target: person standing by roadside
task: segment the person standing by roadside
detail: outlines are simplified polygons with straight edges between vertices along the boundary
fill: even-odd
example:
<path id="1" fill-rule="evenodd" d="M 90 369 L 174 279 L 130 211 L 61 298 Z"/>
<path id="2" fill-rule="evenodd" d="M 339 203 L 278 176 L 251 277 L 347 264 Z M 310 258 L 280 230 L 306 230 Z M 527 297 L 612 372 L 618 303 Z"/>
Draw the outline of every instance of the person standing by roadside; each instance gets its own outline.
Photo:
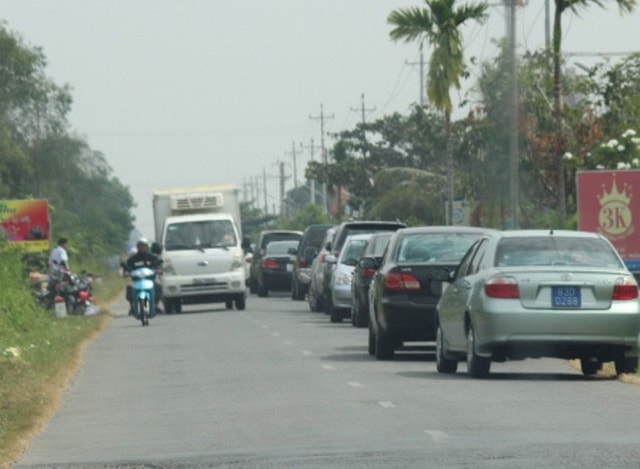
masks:
<path id="1" fill-rule="evenodd" d="M 69 269 L 68 253 L 67 252 L 68 242 L 67 238 L 62 237 L 58 241 L 58 245 L 51 252 L 48 260 L 49 274 L 55 277 L 59 275 L 62 271 L 68 271 Z"/>

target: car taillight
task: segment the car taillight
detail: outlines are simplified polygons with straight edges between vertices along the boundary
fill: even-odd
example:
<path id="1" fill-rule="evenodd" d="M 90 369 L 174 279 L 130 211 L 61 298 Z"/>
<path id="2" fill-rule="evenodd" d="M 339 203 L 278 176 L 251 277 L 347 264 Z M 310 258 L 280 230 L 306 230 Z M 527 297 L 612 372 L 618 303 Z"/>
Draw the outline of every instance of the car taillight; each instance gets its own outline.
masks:
<path id="1" fill-rule="evenodd" d="M 375 274 L 376 270 L 371 268 L 366 268 L 361 271 L 361 276 L 365 278 L 371 277 Z"/>
<path id="2" fill-rule="evenodd" d="M 488 297 L 494 298 L 511 299 L 516 299 L 520 297 L 519 292 L 519 288 L 516 279 L 512 277 L 507 277 L 499 276 L 491 279 L 484 285 L 485 293 Z"/>
<path id="3" fill-rule="evenodd" d="M 420 281 L 414 276 L 410 274 L 406 273 L 391 272 L 386 274 L 384 280 L 384 285 L 386 289 L 391 291 L 420 290 Z"/>
<path id="4" fill-rule="evenodd" d="M 638 285 L 632 280 L 628 278 L 619 278 L 614 285 L 612 296 L 612 300 L 632 300 L 638 298 Z"/>
<path id="5" fill-rule="evenodd" d="M 265 259 L 261 261 L 261 266 L 264 268 L 274 269 L 278 267 L 278 262 L 273 259 Z"/>

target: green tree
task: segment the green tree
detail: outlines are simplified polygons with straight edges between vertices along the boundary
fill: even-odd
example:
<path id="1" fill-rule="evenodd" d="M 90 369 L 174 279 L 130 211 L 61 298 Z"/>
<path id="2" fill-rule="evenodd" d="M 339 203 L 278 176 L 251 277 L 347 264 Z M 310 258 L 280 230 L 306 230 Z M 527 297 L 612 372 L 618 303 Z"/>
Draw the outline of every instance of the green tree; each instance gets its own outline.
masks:
<path id="1" fill-rule="evenodd" d="M 483 22 L 486 18 L 487 5 L 478 3 L 455 7 L 455 0 L 425 0 L 426 8 L 421 9 L 416 7 L 396 10 L 392 11 L 388 17 L 388 23 L 394 26 L 389 35 L 395 41 L 419 41 L 421 50 L 425 40 L 434 48 L 430 59 L 427 77 L 427 96 L 437 109 L 444 113 L 446 141 L 448 221 L 452 221 L 452 204 L 454 197 L 454 167 L 451 134 L 451 123 L 452 101 L 450 95 L 450 88 L 460 89 L 460 79 L 465 75 L 465 68 L 462 38 L 460 26 L 471 20 Z"/>
<path id="2" fill-rule="evenodd" d="M 565 174 L 563 160 L 563 156 L 566 150 L 566 139 L 564 123 L 563 85 L 561 68 L 562 64 L 562 57 L 561 53 L 563 36 L 562 25 L 562 17 L 567 12 L 578 14 L 580 10 L 592 5 L 604 8 L 604 0 L 554 0 L 555 6 L 553 23 L 552 46 L 553 70 L 553 97 L 555 121 L 558 134 L 557 139 L 559 148 L 555 158 L 558 181 L 558 205 L 561 216 L 566 218 L 566 199 Z M 631 13 L 637 5 L 637 0 L 612 0 L 618 7 L 621 13 Z"/>

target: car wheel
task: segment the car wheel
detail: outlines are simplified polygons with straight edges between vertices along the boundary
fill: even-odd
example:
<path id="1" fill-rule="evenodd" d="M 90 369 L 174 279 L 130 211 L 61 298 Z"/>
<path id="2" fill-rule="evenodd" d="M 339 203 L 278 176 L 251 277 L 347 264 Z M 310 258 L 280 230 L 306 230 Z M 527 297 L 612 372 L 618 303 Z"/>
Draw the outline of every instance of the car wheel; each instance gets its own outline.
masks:
<path id="1" fill-rule="evenodd" d="M 165 314 L 169 315 L 170 314 L 174 314 L 176 311 L 176 303 L 174 300 L 166 299 L 164 301 L 163 299 L 163 304 L 165 312 Z"/>
<path id="2" fill-rule="evenodd" d="M 356 303 L 358 312 L 355 316 L 355 326 L 359 328 L 367 327 L 369 320 L 368 316 L 366 313 L 368 309 L 366 305 L 362 303 L 359 299 Z"/>
<path id="3" fill-rule="evenodd" d="M 356 327 L 358 314 L 359 314 L 358 309 L 358 303 L 357 299 L 353 298 L 352 300 L 353 304 L 350 315 L 351 321 L 352 326 Z"/>
<path id="4" fill-rule="evenodd" d="M 375 354 L 375 336 L 370 323 L 369 327 L 368 332 L 369 330 L 368 337 L 368 351 L 369 355 L 374 356 Z"/>
<path id="5" fill-rule="evenodd" d="M 308 295 L 308 302 L 310 311 L 315 312 L 319 312 L 317 299 L 314 290 L 310 287 Z"/>
<path id="6" fill-rule="evenodd" d="M 616 374 L 618 375 L 626 373 L 633 374 L 637 373 L 638 367 L 638 357 L 626 357 L 623 355 L 615 360 L 615 364 Z"/>
<path id="7" fill-rule="evenodd" d="M 227 300 L 225 300 L 225 305 L 226 309 L 233 309 L 233 300 L 229 299 Z"/>
<path id="8" fill-rule="evenodd" d="M 300 286 L 299 282 L 295 282 L 295 286 L 292 291 L 292 298 L 295 300 L 300 301 L 304 300 L 305 296 L 305 294 L 303 290 Z"/>
<path id="9" fill-rule="evenodd" d="M 257 287 L 257 282 L 255 278 L 250 278 L 249 283 L 249 285 L 250 293 L 255 294 L 256 294 L 258 290 Z"/>
<path id="10" fill-rule="evenodd" d="M 341 323 L 343 320 L 343 315 L 342 310 L 339 309 L 334 306 L 333 307 L 332 301 L 329 307 L 331 309 L 329 310 L 330 320 L 333 323 Z"/>
<path id="11" fill-rule="evenodd" d="M 601 369 L 602 363 L 596 358 L 592 358 L 582 358 L 580 361 L 581 365 L 581 369 L 584 376 L 590 376 L 594 375 Z"/>
<path id="12" fill-rule="evenodd" d="M 268 297 L 268 290 L 265 285 L 261 284 L 257 286 L 257 293 L 259 297 Z"/>
<path id="13" fill-rule="evenodd" d="M 394 358 L 394 344 L 392 340 L 387 336 L 379 331 L 375 335 L 375 355 L 376 359 L 381 360 L 390 360 Z"/>
<path id="14" fill-rule="evenodd" d="M 477 355 L 475 348 L 476 336 L 472 325 L 470 325 L 467 335 L 467 349 L 466 354 L 467 370 L 469 375 L 475 378 L 483 378 L 489 376 L 491 362 L 489 358 Z"/>
<path id="15" fill-rule="evenodd" d="M 235 308 L 238 310 L 245 310 L 246 306 L 246 298 L 244 294 L 240 294 L 236 296 L 235 301 Z"/>
<path id="16" fill-rule="evenodd" d="M 447 350 L 445 349 L 443 333 L 441 328 L 438 323 L 436 331 L 436 361 L 437 371 L 440 373 L 452 374 L 456 373 L 458 365 L 458 361 L 456 359 L 452 359 L 447 356 Z"/>

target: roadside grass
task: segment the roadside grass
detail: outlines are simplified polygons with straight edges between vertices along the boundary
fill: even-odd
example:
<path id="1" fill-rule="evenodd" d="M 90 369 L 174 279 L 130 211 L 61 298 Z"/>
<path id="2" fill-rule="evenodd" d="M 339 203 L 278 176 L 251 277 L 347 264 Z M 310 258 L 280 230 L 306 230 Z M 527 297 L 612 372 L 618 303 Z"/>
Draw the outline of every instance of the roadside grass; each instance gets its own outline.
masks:
<path id="1" fill-rule="evenodd" d="M 0 300 L 0 468 L 10 467 L 28 447 L 32 439 L 55 411 L 64 393 L 69 380 L 80 365 L 84 347 L 106 327 L 112 318 L 108 306 L 123 289 L 122 279 L 115 272 L 100 278 L 94 285 L 94 297 L 100 309 L 100 314 L 89 316 L 69 316 L 62 318 L 55 317 L 52 311 L 46 311 L 36 305 L 28 288 L 11 291 L 8 297 Z M 0 281 L 6 276 L 0 271 Z"/>

